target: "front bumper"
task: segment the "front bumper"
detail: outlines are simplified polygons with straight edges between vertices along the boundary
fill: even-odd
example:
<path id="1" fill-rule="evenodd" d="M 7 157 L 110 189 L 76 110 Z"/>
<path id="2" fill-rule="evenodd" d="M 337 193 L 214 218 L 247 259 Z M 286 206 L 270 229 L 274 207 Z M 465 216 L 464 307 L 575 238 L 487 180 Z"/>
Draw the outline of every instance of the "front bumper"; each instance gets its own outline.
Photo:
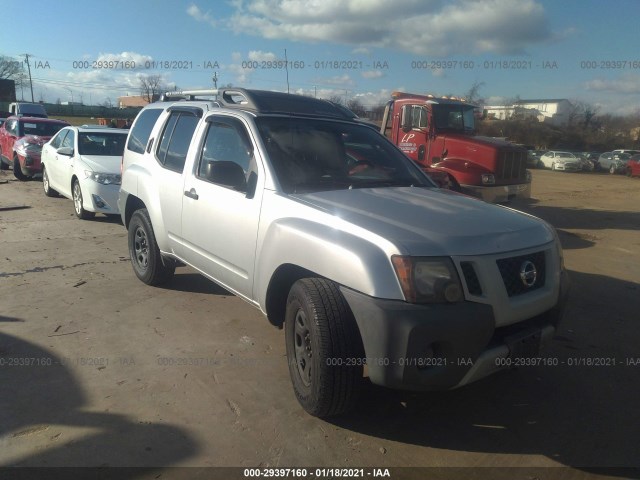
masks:
<path id="1" fill-rule="evenodd" d="M 531 183 L 529 183 L 507 185 L 493 186 L 461 185 L 462 193 L 479 198 L 489 203 L 496 203 L 507 202 L 516 199 L 527 199 L 531 197 Z"/>
<path id="2" fill-rule="evenodd" d="M 112 185 L 104 185 L 89 179 L 84 179 L 81 184 L 83 199 L 83 208 L 88 211 L 106 214 L 120 214 L 117 203 L 120 185 L 110 184 Z"/>
<path id="3" fill-rule="evenodd" d="M 30 156 L 32 155 L 22 156 L 18 154 L 18 158 L 22 173 L 27 176 L 32 176 L 41 173 L 42 168 L 41 165 L 41 161 L 40 157 Z"/>
<path id="4" fill-rule="evenodd" d="M 553 308 L 526 320 L 497 329 L 492 306 L 468 301 L 454 304 L 417 305 L 395 300 L 376 299 L 344 287 L 340 289 L 350 306 L 358 325 L 364 346 L 369 377 L 374 384 L 404 390 L 443 390 L 456 388 L 480 379 L 496 371 L 507 368 L 508 362 L 500 360 L 535 356 L 552 339 L 563 314 L 568 290 L 568 279 L 565 271 L 561 276 L 560 291 L 557 304 Z"/>
<path id="5" fill-rule="evenodd" d="M 555 166 L 555 170 L 560 171 L 565 171 L 576 172 L 581 170 L 582 168 L 580 164 L 574 163 L 556 163 Z"/>

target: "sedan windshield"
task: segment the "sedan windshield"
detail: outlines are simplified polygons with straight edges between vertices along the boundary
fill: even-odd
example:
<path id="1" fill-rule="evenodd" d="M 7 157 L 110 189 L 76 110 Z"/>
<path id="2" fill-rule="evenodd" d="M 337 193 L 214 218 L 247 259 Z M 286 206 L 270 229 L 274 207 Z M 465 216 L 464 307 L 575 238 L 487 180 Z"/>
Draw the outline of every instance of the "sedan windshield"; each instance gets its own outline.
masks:
<path id="1" fill-rule="evenodd" d="M 283 117 L 260 117 L 256 121 L 274 171 L 283 190 L 289 193 L 358 188 L 400 186 L 435 186 L 417 167 L 385 138 L 369 127 L 357 124 L 310 119 Z"/>
<path id="2" fill-rule="evenodd" d="M 124 147 L 127 137 L 127 133 L 101 132 L 97 133 L 89 132 L 84 133 L 80 132 L 78 139 L 78 146 L 79 154 L 84 155 L 111 156 L 122 156 L 124 151 Z"/>

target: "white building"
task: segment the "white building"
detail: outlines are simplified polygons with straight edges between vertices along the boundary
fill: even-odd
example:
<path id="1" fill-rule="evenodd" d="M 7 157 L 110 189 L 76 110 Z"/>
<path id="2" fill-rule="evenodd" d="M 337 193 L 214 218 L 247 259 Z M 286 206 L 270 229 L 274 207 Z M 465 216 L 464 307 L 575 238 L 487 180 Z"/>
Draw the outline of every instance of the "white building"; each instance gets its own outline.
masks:
<path id="1" fill-rule="evenodd" d="M 526 118 L 536 118 L 541 122 L 546 122 L 555 125 L 564 125 L 568 122 L 573 106 L 567 99 L 532 99 L 530 100 L 521 100 L 511 105 L 484 106 L 484 117 L 491 119 L 504 120 L 516 116 Z"/>

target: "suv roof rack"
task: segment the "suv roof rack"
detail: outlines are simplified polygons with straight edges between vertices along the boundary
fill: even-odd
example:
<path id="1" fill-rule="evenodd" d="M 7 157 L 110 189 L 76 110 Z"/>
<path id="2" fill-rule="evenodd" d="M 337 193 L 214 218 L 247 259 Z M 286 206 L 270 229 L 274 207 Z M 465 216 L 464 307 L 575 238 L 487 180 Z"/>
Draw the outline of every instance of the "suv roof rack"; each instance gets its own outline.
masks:
<path id="1" fill-rule="evenodd" d="M 251 90 L 240 88 L 224 88 L 226 89 L 194 90 L 188 90 L 167 92 L 161 96 L 160 101 L 175 100 L 195 100 L 199 97 L 216 97 L 215 102 L 222 107 L 240 109 L 262 113 L 287 114 L 330 117 L 353 120 L 356 116 L 346 108 L 337 105 L 329 101 L 300 95 L 279 92 L 259 90 Z"/>

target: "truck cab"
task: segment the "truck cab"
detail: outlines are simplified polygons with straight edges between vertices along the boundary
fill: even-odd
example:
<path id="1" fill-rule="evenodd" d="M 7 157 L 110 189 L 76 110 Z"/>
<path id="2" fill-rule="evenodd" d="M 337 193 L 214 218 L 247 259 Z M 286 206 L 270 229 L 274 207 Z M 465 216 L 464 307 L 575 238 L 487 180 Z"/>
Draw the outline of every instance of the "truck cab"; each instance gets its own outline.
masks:
<path id="1" fill-rule="evenodd" d="M 34 103 L 19 102 L 11 103 L 9 108 L 11 115 L 18 116 L 26 116 L 36 118 L 48 118 L 48 115 L 43 105 Z"/>
<path id="2" fill-rule="evenodd" d="M 460 188 L 462 192 L 493 203 L 506 202 L 516 198 L 530 198 L 531 175 L 526 169 L 527 151 L 506 141 L 475 135 L 475 106 L 455 97 L 445 97 L 437 98 L 431 95 L 421 95 L 399 92 L 394 92 L 386 107 L 381 128 L 381 132 L 397 145 L 404 153 L 417 163 L 429 174 L 441 174 L 445 171 Z"/>

